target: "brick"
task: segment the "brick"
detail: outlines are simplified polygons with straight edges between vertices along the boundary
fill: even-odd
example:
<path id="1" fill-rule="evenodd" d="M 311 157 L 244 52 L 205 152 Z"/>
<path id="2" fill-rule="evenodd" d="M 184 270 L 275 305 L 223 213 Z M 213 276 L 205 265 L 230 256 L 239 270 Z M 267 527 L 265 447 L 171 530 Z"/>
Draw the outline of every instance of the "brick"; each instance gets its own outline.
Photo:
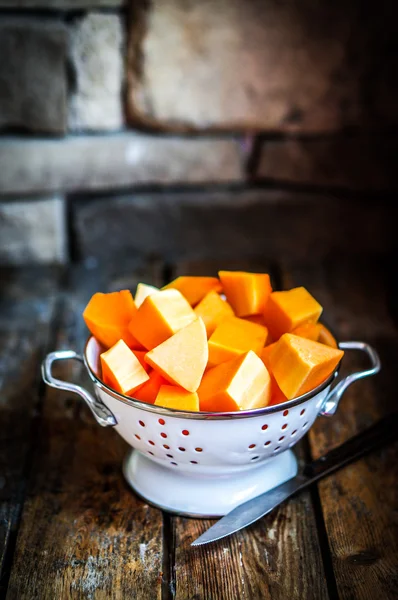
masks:
<path id="1" fill-rule="evenodd" d="M 396 38 L 394 4 L 387 0 L 381 0 L 377 7 L 355 0 L 348 4 L 342 0 L 334 2 L 261 0 L 204 0 L 187 4 L 186 0 L 140 0 L 141 9 L 132 14 L 130 28 L 127 105 L 130 122 L 171 129 L 216 129 L 317 132 L 333 131 L 349 126 L 383 127 L 398 120 L 397 112 L 398 88 L 392 84 L 391 74 L 397 71 L 398 54 L 393 50 Z"/>
<path id="2" fill-rule="evenodd" d="M 69 127 L 73 130 L 116 130 L 121 128 L 123 124 L 122 103 L 121 95 L 123 78 L 123 58 L 122 53 L 123 39 L 121 18 L 117 15 L 93 13 L 89 13 L 76 22 L 71 31 L 71 48 L 70 55 L 75 74 L 76 88 L 70 100 L 69 121 Z"/>
<path id="3" fill-rule="evenodd" d="M 15 265 L 39 263 L 65 263 L 67 258 L 66 228 L 64 198 L 55 196 L 47 197 L 0 202 L 0 265 Z"/>
<path id="4" fill-rule="evenodd" d="M 344 188 L 353 190 L 366 191 L 398 190 L 398 178 L 396 166 L 396 158 L 398 154 L 398 138 L 391 137 L 367 136 L 346 138 L 337 137 L 325 139 L 266 141 L 261 146 L 259 162 L 255 174 L 255 178 L 293 183 Z"/>
<path id="5" fill-rule="evenodd" d="M 390 213 L 381 209 L 384 201 L 371 202 L 330 197 L 325 195 L 296 193 L 273 190 L 254 190 L 217 193 L 194 193 L 178 192 L 171 194 L 143 194 L 119 196 L 84 202 L 81 198 L 74 204 L 73 217 L 78 252 L 82 258 L 93 257 L 102 262 L 123 260 L 126 256 L 139 258 L 160 257 L 171 264 L 177 260 L 226 260 L 232 259 L 293 260 L 319 261 L 331 254 L 359 254 L 363 252 L 383 252 L 396 240 Z"/>
<path id="6" fill-rule="evenodd" d="M 42 193 L 57 190 L 69 191 L 110 189 L 142 184 L 186 184 L 216 182 L 239 182 L 243 175 L 238 141 L 231 138 L 224 139 L 210 138 L 183 138 L 126 133 L 124 134 L 88 136 L 70 136 L 60 140 L 30 140 L 14 138 L 3 138 L 0 142 L 0 193 L 9 194 Z"/>
<path id="7" fill-rule="evenodd" d="M 67 30 L 62 24 L 54 20 L 43 21 L 24 18 L 22 19 L 3 19 L 0 23 L 0 127 L 19 128 L 40 132 L 62 133 L 66 130 L 67 106 L 66 60 L 67 54 Z"/>

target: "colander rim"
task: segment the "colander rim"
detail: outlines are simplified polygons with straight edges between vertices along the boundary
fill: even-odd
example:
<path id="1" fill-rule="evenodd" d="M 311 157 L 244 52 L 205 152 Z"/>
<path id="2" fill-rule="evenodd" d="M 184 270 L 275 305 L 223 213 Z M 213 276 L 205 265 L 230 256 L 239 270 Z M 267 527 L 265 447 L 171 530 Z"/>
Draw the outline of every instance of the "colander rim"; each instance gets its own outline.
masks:
<path id="1" fill-rule="evenodd" d="M 220 420 L 257 417 L 267 415 L 286 410 L 295 406 L 302 404 L 317 395 L 329 386 L 338 374 L 341 363 L 341 359 L 332 374 L 322 383 L 312 390 L 298 397 L 283 403 L 250 410 L 240 411 L 218 412 L 201 412 L 185 411 L 157 406 L 145 402 L 116 392 L 101 380 L 90 367 L 87 357 L 87 350 L 89 342 L 95 336 L 89 336 L 85 344 L 83 358 L 85 366 L 93 383 L 100 389 L 117 400 L 133 407 L 162 416 L 174 417 L 197 420 Z"/>

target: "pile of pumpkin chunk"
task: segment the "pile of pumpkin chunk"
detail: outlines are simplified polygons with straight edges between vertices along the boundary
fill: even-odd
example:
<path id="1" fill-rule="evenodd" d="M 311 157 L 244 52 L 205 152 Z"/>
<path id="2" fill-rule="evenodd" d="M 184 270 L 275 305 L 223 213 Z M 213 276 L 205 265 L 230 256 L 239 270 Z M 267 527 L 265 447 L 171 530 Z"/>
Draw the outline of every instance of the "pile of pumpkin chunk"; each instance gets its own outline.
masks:
<path id="1" fill-rule="evenodd" d="M 219 277 L 181 276 L 161 289 L 142 283 L 138 284 L 135 297 L 127 290 L 105 294 L 95 293 L 82 314 L 87 326 L 104 350 L 100 356 L 103 382 L 117 392 L 148 403 L 178 410 L 218 412 L 246 410 L 284 402 L 310 391 L 326 380 L 335 369 L 343 355 L 328 329 L 318 321 L 323 308 L 303 286 L 286 291 L 272 291 L 269 275 L 237 271 L 219 271 Z"/>

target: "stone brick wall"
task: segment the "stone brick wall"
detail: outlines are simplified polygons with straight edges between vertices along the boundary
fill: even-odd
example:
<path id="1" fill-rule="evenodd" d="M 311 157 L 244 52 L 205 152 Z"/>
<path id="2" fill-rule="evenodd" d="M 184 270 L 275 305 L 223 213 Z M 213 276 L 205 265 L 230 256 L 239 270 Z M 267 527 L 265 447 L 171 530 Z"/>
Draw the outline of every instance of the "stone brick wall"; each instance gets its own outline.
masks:
<path id="1" fill-rule="evenodd" d="M 382 250 L 395 239 L 388 220 L 375 215 L 373 204 L 394 200 L 398 185 L 396 162 L 398 142 L 397 38 L 393 2 L 381 0 L 377 6 L 357 0 L 309 0 L 280 2 L 276 0 L 151 0 L 0 0 L 0 264 L 69 262 L 78 258 L 104 260 L 107 248 L 120 257 L 126 250 L 137 258 L 159 254 L 168 256 L 242 253 L 246 255 L 286 253 L 288 238 L 304 257 L 311 255 L 312 248 L 338 245 L 348 251 L 359 251 L 361 237 L 371 236 L 376 249 Z M 313 231 L 311 217 L 329 231 Z M 338 232 L 349 237 L 340 245 Z"/>

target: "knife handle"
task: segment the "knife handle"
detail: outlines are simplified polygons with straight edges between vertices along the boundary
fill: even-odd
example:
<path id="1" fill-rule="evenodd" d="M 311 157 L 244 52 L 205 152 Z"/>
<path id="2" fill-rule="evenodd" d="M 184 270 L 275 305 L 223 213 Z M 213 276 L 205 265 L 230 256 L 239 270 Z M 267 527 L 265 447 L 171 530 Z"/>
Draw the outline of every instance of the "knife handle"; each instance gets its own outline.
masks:
<path id="1" fill-rule="evenodd" d="M 337 448 L 332 450 L 325 455 L 314 461 L 306 465 L 304 469 L 304 475 L 316 480 L 333 472 L 344 465 L 354 461 L 376 448 L 388 442 L 398 438 L 398 413 L 392 413 L 379 421 L 374 425 L 362 432 L 354 436 Z"/>

